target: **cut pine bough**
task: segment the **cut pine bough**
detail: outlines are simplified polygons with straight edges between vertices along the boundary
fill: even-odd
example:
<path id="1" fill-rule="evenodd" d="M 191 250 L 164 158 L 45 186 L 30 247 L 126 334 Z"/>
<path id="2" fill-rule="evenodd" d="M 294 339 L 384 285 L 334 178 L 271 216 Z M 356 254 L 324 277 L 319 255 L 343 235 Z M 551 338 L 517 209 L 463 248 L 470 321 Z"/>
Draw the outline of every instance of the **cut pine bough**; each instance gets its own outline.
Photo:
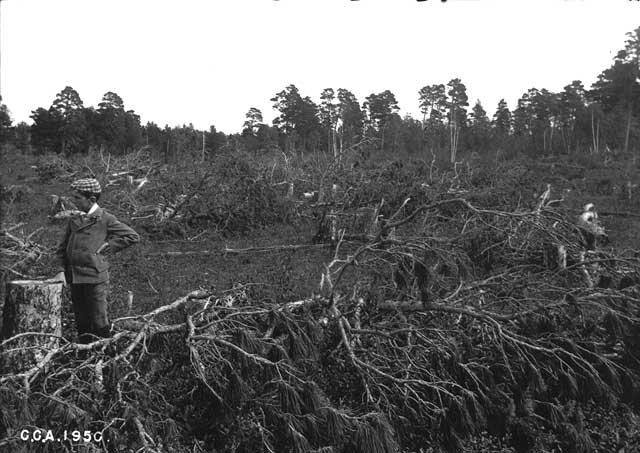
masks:
<path id="1" fill-rule="evenodd" d="M 418 435 L 423 445 L 435 441 L 452 445 L 469 434 L 486 430 L 498 433 L 497 421 L 549 420 L 548 409 L 594 398 L 621 400 L 638 393 L 639 376 L 633 363 L 639 320 L 640 290 L 632 278 L 624 289 L 615 283 L 640 271 L 639 259 L 598 250 L 580 262 L 581 236 L 565 213 L 542 206 L 538 211 L 509 213 L 457 201 L 428 206 L 379 226 L 379 233 L 348 244 L 338 239 L 332 261 L 326 264 L 318 294 L 291 302 L 255 300 L 241 286 L 221 294 L 199 289 L 148 313 L 114 320 L 114 336 L 85 346 L 64 342 L 28 371 L 0 377 L 0 387 L 28 396 L 34 404 L 56 398 L 94 415 L 99 430 L 114 427 L 138 440 L 141 448 L 168 442 L 168 435 L 153 427 L 168 420 L 183 433 L 193 428 L 172 414 L 194 407 L 203 412 L 213 407 L 233 418 L 249 417 L 265 452 L 297 448 L 300 452 L 334 446 L 358 452 L 392 452 Z M 566 247 L 567 265 L 543 257 L 546 242 Z M 544 428 L 553 431 L 572 420 L 559 409 Z M 456 202 L 456 213 L 442 226 L 434 213 Z M 229 426 L 225 416 L 213 417 L 210 435 Z M 105 401 L 99 416 L 85 401 Z M 609 274 L 613 283 L 598 286 L 599 275 Z M 585 285 L 584 270 L 596 285 Z M 248 254 L 255 249 L 234 249 Z M 393 225 L 394 236 L 386 234 Z"/>

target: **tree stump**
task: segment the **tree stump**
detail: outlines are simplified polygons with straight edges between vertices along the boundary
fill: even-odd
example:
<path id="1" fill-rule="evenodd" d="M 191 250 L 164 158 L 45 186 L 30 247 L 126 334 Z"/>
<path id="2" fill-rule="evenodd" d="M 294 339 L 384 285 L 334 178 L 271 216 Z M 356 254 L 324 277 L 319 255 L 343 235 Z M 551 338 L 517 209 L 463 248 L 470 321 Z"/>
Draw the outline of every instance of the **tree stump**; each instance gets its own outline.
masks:
<path id="1" fill-rule="evenodd" d="M 34 366 L 43 359 L 49 350 L 57 348 L 62 333 L 61 324 L 62 298 L 62 282 L 55 283 L 33 280 L 16 280 L 7 283 L 5 300 L 3 312 L 3 320 L 0 338 L 3 341 L 22 333 L 37 333 L 37 335 L 26 335 L 6 343 L 0 349 L 0 374 L 17 373 L 24 371 Z"/>

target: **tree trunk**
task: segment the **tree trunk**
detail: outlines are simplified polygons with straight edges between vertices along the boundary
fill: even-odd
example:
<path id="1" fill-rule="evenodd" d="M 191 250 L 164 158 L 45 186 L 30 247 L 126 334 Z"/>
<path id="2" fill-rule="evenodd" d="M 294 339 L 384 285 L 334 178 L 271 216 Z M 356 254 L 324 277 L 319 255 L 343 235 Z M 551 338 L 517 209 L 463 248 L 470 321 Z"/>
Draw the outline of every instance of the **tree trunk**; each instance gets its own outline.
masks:
<path id="1" fill-rule="evenodd" d="M 459 129 L 456 123 L 452 123 L 450 130 L 450 163 L 455 164 L 457 157 L 457 153 L 459 134 Z"/>
<path id="2" fill-rule="evenodd" d="M 398 142 L 398 130 L 396 129 L 394 133 L 393 147 L 392 152 L 395 155 L 397 152 L 399 147 Z"/>
<path id="3" fill-rule="evenodd" d="M 628 151 L 629 142 L 631 125 L 632 113 L 631 103 L 629 105 L 627 119 L 626 131 L 625 134 L 624 153 L 626 154 Z"/>
<path id="4" fill-rule="evenodd" d="M 567 141 L 566 134 L 564 126 L 561 130 L 561 135 L 563 144 L 567 155 L 571 154 L 570 153 L 570 146 L 568 142 Z"/>
<path id="5" fill-rule="evenodd" d="M 599 151 L 598 141 L 599 131 L 599 119 L 598 122 L 598 127 L 596 127 L 595 122 L 594 113 L 592 109 L 591 114 L 591 121 L 592 137 L 593 147 L 592 145 L 593 152 L 597 154 Z"/>
<path id="6" fill-rule="evenodd" d="M 58 347 L 61 333 L 62 283 L 47 283 L 30 279 L 7 282 L 3 318 L 2 329 L 0 337 L 3 341 L 22 333 L 37 333 L 41 335 L 27 335 L 12 341 L 0 348 L 0 370 L 4 373 L 12 372 L 17 373 L 24 371 L 32 367 L 42 360 L 48 351 Z"/>
<path id="7" fill-rule="evenodd" d="M 596 152 L 599 153 L 600 134 L 599 132 L 600 126 L 600 119 L 599 117 L 596 123 L 596 139 L 595 137 L 596 143 Z"/>
<path id="8" fill-rule="evenodd" d="M 205 160 L 205 143 L 206 145 L 205 138 L 205 133 L 203 130 L 202 135 L 202 148 L 201 161 L 204 162 Z"/>

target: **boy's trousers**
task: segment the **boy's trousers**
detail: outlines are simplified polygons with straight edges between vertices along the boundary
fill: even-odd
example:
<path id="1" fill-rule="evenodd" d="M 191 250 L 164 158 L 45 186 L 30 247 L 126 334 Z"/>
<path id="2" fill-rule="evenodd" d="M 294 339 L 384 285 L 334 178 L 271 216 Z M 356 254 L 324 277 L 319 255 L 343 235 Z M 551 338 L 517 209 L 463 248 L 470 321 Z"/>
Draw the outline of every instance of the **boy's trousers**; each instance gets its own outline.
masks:
<path id="1" fill-rule="evenodd" d="M 94 284 L 70 284 L 73 309 L 75 316 L 79 343 L 89 343 L 98 339 L 94 337 L 106 338 L 110 336 L 110 327 L 107 310 L 107 300 L 108 282 Z"/>

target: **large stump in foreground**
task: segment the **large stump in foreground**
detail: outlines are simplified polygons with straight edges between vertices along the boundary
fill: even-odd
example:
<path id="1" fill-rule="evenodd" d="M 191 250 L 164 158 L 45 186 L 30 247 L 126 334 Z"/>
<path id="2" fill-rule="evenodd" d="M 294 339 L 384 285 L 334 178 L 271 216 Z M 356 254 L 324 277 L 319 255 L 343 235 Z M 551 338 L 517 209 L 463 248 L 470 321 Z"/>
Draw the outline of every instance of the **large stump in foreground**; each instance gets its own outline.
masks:
<path id="1" fill-rule="evenodd" d="M 37 335 L 26 335 L 6 343 L 0 349 L 0 374 L 17 373 L 30 368 L 44 358 L 48 351 L 58 347 L 61 334 L 62 282 L 53 283 L 35 280 L 15 280 L 7 283 L 2 326 L 0 338 L 3 342 L 8 339 L 22 333 L 37 333 Z"/>

